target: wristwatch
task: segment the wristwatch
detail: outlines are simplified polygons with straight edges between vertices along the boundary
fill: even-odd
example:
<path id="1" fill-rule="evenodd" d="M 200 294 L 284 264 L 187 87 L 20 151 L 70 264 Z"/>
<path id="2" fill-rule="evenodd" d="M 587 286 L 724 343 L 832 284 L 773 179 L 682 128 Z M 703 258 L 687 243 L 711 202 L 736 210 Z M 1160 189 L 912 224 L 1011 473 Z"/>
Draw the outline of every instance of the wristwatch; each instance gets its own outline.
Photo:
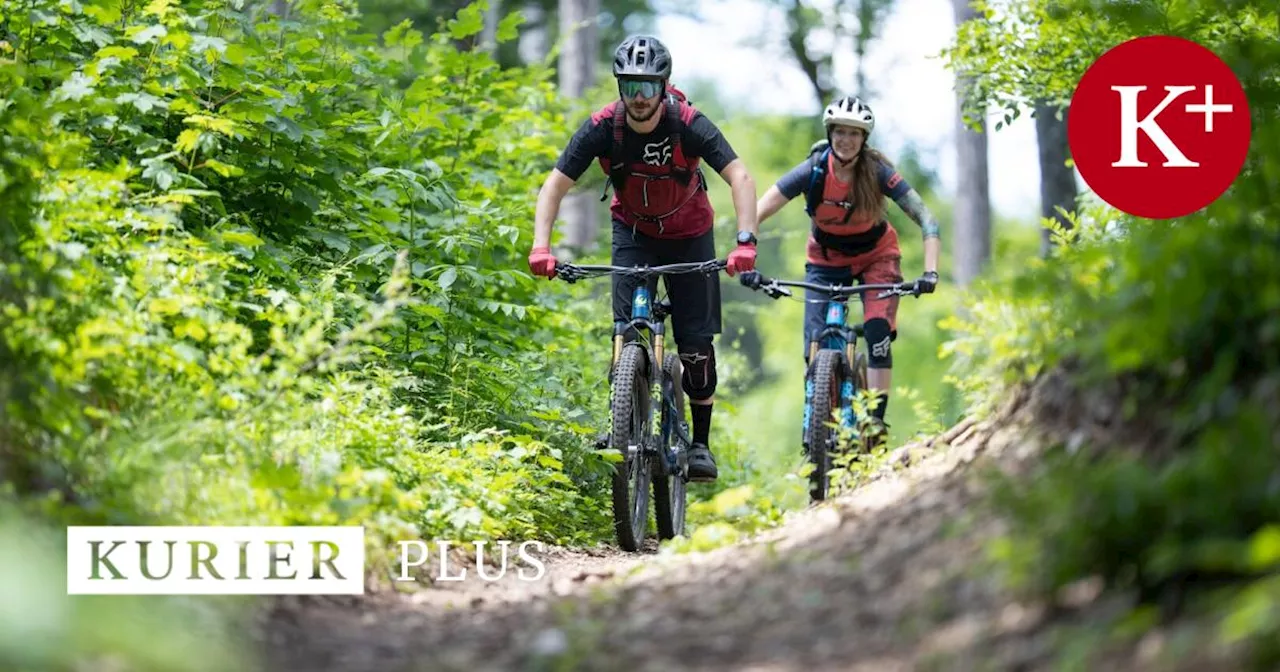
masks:
<path id="1" fill-rule="evenodd" d="M 737 243 L 740 245 L 755 245 L 757 242 L 756 236 L 752 232 L 743 230 L 738 232 L 737 237 Z"/>

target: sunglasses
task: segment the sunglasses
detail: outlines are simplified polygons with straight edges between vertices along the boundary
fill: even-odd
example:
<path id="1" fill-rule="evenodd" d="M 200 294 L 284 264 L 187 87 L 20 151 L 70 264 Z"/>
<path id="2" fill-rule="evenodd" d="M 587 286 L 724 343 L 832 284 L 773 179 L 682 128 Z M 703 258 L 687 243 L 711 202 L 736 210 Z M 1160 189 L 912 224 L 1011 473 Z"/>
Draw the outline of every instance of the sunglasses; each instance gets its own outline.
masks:
<path id="1" fill-rule="evenodd" d="M 662 88 L 662 82 L 651 80 L 643 80 L 625 79 L 619 81 L 619 90 L 623 97 L 629 99 L 634 97 L 638 94 L 643 98 L 651 98 L 659 94 Z"/>

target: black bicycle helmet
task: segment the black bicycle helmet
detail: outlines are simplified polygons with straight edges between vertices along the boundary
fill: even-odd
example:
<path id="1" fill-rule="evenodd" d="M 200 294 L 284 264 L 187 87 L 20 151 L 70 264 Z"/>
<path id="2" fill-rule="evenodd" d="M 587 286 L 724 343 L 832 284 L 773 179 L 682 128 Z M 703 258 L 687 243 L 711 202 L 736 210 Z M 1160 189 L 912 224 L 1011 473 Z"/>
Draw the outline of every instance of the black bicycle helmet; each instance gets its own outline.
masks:
<path id="1" fill-rule="evenodd" d="M 613 69 L 614 78 L 628 77 L 633 78 L 669 79 L 672 68 L 672 61 L 669 51 L 656 37 L 641 35 L 627 38 L 616 48 Z"/>

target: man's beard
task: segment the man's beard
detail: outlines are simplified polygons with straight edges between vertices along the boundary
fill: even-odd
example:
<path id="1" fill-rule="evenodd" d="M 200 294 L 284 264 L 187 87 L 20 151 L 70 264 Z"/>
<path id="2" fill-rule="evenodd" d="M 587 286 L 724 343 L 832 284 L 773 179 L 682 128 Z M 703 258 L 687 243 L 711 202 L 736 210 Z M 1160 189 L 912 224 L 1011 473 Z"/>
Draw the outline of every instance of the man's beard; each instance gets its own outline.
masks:
<path id="1" fill-rule="evenodd" d="M 633 120 L 639 123 L 643 123 L 649 121 L 658 111 L 661 105 L 655 104 L 651 105 L 649 109 L 643 113 L 643 116 L 638 116 L 635 114 L 633 105 L 628 104 L 626 107 L 627 115 Z"/>

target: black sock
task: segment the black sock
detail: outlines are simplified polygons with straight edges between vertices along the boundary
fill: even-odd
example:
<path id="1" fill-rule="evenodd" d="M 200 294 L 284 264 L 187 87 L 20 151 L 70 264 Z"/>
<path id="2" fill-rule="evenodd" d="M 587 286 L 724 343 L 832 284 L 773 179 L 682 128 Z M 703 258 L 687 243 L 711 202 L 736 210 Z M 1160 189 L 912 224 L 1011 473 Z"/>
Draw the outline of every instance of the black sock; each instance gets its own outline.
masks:
<path id="1" fill-rule="evenodd" d="M 700 404 L 692 403 L 690 409 L 692 417 L 693 435 L 693 442 L 705 445 L 709 445 L 709 434 L 713 405 L 709 404 L 704 405 Z"/>
<path id="2" fill-rule="evenodd" d="M 883 391 L 879 391 L 876 396 L 879 402 L 872 410 L 872 415 L 883 423 L 889 399 L 888 394 Z"/>

